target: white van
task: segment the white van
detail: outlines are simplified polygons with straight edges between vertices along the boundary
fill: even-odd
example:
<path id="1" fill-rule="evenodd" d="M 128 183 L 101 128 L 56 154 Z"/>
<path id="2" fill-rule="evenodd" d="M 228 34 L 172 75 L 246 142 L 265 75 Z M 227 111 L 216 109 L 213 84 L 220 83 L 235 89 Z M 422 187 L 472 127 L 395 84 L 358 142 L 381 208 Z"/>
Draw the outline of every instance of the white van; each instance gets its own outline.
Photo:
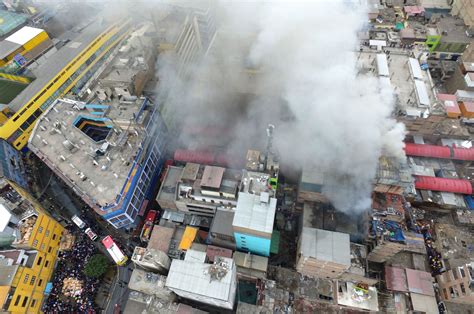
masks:
<path id="1" fill-rule="evenodd" d="M 81 229 L 83 229 L 85 226 L 86 225 L 84 221 L 83 221 L 76 215 L 75 215 L 70 219 Z"/>
<path id="2" fill-rule="evenodd" d="M 85 231 L 86 235 L 93 241 L 95 241 L 98 237 L 96 233 L 94 232 L 93 232 L 91 228 L 87 228 Z"/>

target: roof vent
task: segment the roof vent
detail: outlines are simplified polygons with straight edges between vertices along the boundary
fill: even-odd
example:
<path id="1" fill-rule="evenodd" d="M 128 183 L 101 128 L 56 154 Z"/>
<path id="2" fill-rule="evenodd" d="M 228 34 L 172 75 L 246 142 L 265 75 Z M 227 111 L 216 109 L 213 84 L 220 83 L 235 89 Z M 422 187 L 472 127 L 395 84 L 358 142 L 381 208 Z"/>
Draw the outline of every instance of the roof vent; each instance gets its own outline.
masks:
<path id="1" fill-rule="evenodd" d="M 260 197 L 260 202 L 263 203 L 268 204 L 270 195 L 269 194 L 268 192 L 261 192 Z"/>
<path id="2" fill-rule="evenodd" d="M 44 126 L 42 124 L 40 127 L 40 130 L 45 131 L 48 129 Z"/>
<path id="3" fill-rule="evenodd" d="M 75 144 L 69 140 L 66 140 L 62 142 L 63 146 L 70 151 L 73 152 L 76 148 Z"/>

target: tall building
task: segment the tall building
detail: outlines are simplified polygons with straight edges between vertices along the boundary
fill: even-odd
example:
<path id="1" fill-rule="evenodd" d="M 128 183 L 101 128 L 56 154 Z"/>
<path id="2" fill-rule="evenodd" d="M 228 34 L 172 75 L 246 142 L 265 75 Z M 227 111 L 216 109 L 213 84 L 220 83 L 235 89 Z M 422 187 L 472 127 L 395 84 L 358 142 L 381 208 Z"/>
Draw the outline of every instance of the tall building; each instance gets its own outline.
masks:
<path id="1" fill-rule="evenodd" d="M 148 35 L 151 24 L 144 23 L 132 30 L 126 40 L 109 54 L 106 61 L 95 68 L 95 72 L 81 81 L 81 87 L 74 86 L 71 98 L 62 98 L 55 101 L 46 109 L 34 128 L 28 145 L 29 149 L 43 161 L 86 203 L 99 215 L 117 228 L 132 227 L 140 211 L 144 212 L 146 204 L 145 200 L 150 198 L 158 178 L 164 156 L 165 145 L 168 139 L 167 129 L 162 120 L 157 106 L 141 95 L 144 86 L 154 71 L 153 39 Z"/>
<path id="2" fill-rule="evenodd" d="M 167 132 L 155 105 L 144 98 L 136 98 L 132 101 L 125 101 L 128 97 L 116 96 L 114 101 L 97 104 L 87 104 L 66 99 L 57 100 L 43 115 L 34 130 L 28 147 L 43 161 L 77 194 L 98 214 L 116 228 L 129 227 L 136 219 L 145 200 L 150 198 L 153 186 L 158 178 L 163 158 L 163 152 L 167 137 Z"/>
<path id="3" fill-rule="evenodd" d="M 39 313 L 44 296 L 44 290 L 53 273 L 59 246 L 64 228 L 44 211 L 39 203 L 23 190 L 10 181 L 2 180 L 0 184 L 0 207 L 1 211 L 0 224 L 4 236 L 8 233 L 12 235 L 9 245 L 16 249 L 0 251 L 1 260 L 0 267 L 1 278 L 0 283 L 0 301 L 2 310 L 14 313 Z M 3 246 L 8 244 L 4 241 Z"/>
<path id="4" fill-rule="evenodd" d="M 269 192 L 263 192 L 258 195 L 256 194 L 244 193 L 240 192 L 232 225 L 237 249 L 245 252 L 249 252 L 265 256 L 270 256 L 271 239 L 273 232 L 273 227 L 275 216 L 277 199 L 270 196 Z"/>

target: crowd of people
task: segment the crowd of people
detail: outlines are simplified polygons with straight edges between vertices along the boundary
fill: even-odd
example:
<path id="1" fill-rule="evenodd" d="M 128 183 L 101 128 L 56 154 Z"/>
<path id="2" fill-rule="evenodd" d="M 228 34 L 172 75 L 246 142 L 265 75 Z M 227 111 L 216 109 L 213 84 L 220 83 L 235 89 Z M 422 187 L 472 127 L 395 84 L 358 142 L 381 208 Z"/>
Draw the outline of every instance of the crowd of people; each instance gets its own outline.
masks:
<path id="1" fill-rule="evenodd" d="M 442 255 L 435 249 L 433 245 L 433 241 L 431 225 L 425 222 L 419 222 L 418 225 L 419 229 L 424 237 L 428 257 L 428 261 L 431 269 L 431 273 L 434 275 L 438 275 L 444 271 L 444 267 L 442 261 Z"/>
<path id="2" fill-rule="evenodd" d="M 88 277 L 84 275 L 83 271 L 86 263 L 90 257 L 96 254 L 97 249 L 91 242 L 87 240 L 83 234 L 79 234 L 71 250 L 63 251 L 59 253 L 57 266 L 52 281 L 52 289 L 44 305 L 43 310 L 46 313 L 93 313 L 98 312 L 94 299 L 100 284 L 99 280 Z M 83 282 L 81 292 L 70 296 L 64 295 L 63 291 L 64 281 L 73 278 Z"/>

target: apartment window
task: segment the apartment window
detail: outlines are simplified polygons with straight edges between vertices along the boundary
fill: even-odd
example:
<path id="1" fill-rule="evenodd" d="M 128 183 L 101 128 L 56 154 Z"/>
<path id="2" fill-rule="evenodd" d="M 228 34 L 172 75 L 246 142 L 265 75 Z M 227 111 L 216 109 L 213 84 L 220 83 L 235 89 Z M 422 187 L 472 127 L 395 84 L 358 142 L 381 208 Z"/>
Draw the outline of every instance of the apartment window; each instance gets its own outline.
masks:
<path id="1" fill-rule="evenodd" d="M 34 240 L 32 245 L 34 246 L 32 247 L 37 247 L 38 244 L 38 240 L 36 239 Z"/>
<path id="2" fill-rule="evenodd" d="M 45 247 L 45 245 L 43 242 L 40 247 L 40 250 L 43 251 L 44 251 Z"/>
<path id="3" fill-rule="evenodd" d="M 37 300 L 35 299 L 33 299 L 31 303 L 31 306 L 30 307 L 34 308 L 36 304 Z"/>
<path id="4" fill-rule="evenodd" d="M 52 247 L 49 247 L 48 249 L 48 253 L 51 253 L 52 251 Z"/>
<path id="5" fill-rule="evenodd" d="M 34 285 L 36 278 L 36 276 L 32 276 L 32 277 L 30 281 L 30 285 Z"/>
<path id="6" fill-rule="evenodd" d="M 57 234 L 53 234 L 52 239 L 55 240 L 57 236 L 55 235 Z"/>
<path id="7" fill-rule="evenodd" d="M 29 278 L 29 274 L 26 274 L 24 278 L 24 279 L 23 283 L 26 284 L 28 282 Z"/>
<path id="8" fill-rule="evenodd" d="M 43 228 L 41 225 L 38 229 L 38 233 L 42 233 L 43 229 Z"/>
<path id="9" fill-rule="evenodd" d="M 26 307 L 29 297 L 25 297 L 23 300 L 22 305 L 22 307 Z"/>
<path id="10" fill-rule="evenodd" d="M 466 293 L 465 287 L 463 282 L 462 284 L 461 282 L 460 286 L 462 294 L 465 295 Z"/>
<path id="11" fill-rule="evenodd" d="M 456 269 L 455 269 L 452 271 L 453 275 L 453 276 L 455 280 L 459 279 L 458 273 Z"/>
<path id="12" fill-rule="evenodd" d="M 45 265 L 46 269 L 49 265 L 49 262 L 50 261 L 46 260 Z"/>
<path id="13" fill-rule="evenodd" d="M 21 298 L 21 295 L 17 295 L 17 297 L 15 301 L 14 306 L 18 306 L 19 302 Z"/>
<path id="14" fill-rule="evenodd" d="M 37 264 L 38 266 L 41 265 L 42 261 L 43 258 L 40 256 L 37 261 Z"/>
<path id="15" fill-rule="evenodd" d="M 45 235 L 45 237 L 49 237 L 50 233 L 50 230 L 46 230 Z"/>
<path id="16" fill-rule="evenodd" d="M 458 268 L 460 273 L 461 277 L 464 277 L 462 278 L 466 277 L 465 270 L 464 272 L 464 267 L 460 267 Z"/>
<path id="17" fill-rule="evenodd" d="M 41 287 L 42 285 L 43 280 L 41 279 L 39 279 L 38 283 L 38 287 Z"/>

